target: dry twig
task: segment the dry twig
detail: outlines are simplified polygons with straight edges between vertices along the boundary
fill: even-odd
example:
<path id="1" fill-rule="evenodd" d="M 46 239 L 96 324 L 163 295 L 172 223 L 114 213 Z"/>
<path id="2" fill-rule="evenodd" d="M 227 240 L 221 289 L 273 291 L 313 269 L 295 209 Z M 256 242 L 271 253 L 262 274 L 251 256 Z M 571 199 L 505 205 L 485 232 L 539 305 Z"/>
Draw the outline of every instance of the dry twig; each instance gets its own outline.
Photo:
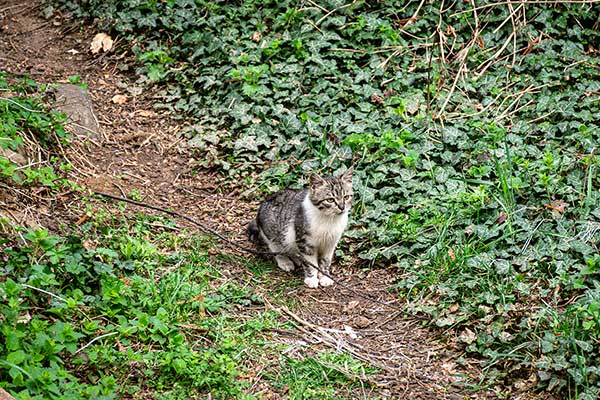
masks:
<path id="1" fill-rule="evenodd" d="M 376 360 L 377 357 L 375 357 L 364 350 L 359 349 L 358 345 L 352 345 L 343 340 L 334 337 L 323 328 L 303 319 L 284 306 L 280 309 L 274 309 L 282 314 L 285 314 L 292 318 L 298 324 L 297 328 L 301 331 L 322 343 L 337 350 L 345 350 L 353 356 L 373 366 L 384 370 L 394 376 L 398 376 L 400 369 L 396 367 L 391 367 Z"/>

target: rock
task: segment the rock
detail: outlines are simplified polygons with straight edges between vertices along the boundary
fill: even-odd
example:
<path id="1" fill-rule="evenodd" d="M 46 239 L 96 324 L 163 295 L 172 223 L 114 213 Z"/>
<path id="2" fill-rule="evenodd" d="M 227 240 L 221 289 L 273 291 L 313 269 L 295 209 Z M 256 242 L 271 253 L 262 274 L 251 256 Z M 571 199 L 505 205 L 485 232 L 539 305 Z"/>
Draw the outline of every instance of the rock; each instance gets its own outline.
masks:
<path id="1" fill-rule="evenodd" d="M 26 159 L 23 155 L 16 152 L 10 149 L 4 149 L 0 147 L 0 157 L 3 157 L 7 159 L 11 162 L 21 167 L 25 166 L 27 164 L 27 160 Z"/>
<path id="2" fill-rule="evenodd" d="M 371 320 L 363 316 L 358 316 L 358 317 L 354 319 L 354 326 L 357 328 L 363 329 L 369 327 L 371 323 Z"/>
<path id="3" fill-rule="evenodd" d="M 3 389 L 0 388 L 0 400 L 15 400 L 13 396 L 12 396 L 7 392 Z"/>
<path id="4" fill-rule="evenodd" d="M 57 110 L 64 113 L 68 116 L 66 126 L 74 135 L 82 137 L 88 137 L 95 140 L 100 141 L 102 138 L 100 134 L 100 127 L 94 113 L 93 106 L 90 95 L 83 89 L 77 85 L 69 84 L 60 84 L 55 88 L 56 108 Z"/>

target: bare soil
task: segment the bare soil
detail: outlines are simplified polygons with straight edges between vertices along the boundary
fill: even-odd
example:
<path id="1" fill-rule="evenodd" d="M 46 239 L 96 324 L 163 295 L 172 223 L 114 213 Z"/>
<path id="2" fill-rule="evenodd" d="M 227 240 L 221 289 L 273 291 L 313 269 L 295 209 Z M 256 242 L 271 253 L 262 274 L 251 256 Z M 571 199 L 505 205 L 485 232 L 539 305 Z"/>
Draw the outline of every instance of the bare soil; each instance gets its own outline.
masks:
<path id="1" fill-rule="evenodd" d="M 194 171 L 195 157 L 177 134 L 179 127 L 167 115 L 155 110 L 151 92 L 137 90 L 134 75 L 119 72 L 128 54 L 114 53 L 93 56 L 89 51 L 90 42 L 97 32 L 91 27 L 83 29 L 56 13 L 51 19 L 42 19 L 40 2 L 34 0 L 0 0 L 0 69 L 13 74 L 30 76 L 41 83 L 67 82 L 68 76 L 79 75 L 88 86 L 101 129 L 101 141 L 79 140 L 62 153 L 74 167 L 70 178 L 85 187 L 124 196 L 136 190 L 145 202 L 172 209 L 201 221 L 212 228 L 245 245 L 245 227 L 258 205 L 242 200 L 238 191 L 223 187 L 219 175 L 210 171 Z M 466 357 L 453 344 L 440 341 L 438 334 L 423 328 L 423 321 L 402 312 L 403 305 L 388 289 L 398 275 L 394 267 L 365 271 L 351 265 L 334 265 L 333 273 L 345 285 L 353 287 L 355 292 L 336 285 L 330 288 L 313 290 L 291 285 L 286 294 L 298 306 L 291 310 L 281 307 L 282 317 L 297 323 L 298 329 L 272 333 L 272 340 L 309 344 L 289 350 L 305 354 L 324 348 L 344 350 L 378 368 L 380 372 L 370 378 L 376 388 L 356 392 L 356 398 L 445 399 L 498 398 L 489 391 L 472 391 L 470 387 L 476 386 L 481 375 L 477 360 Z M 73 222 L 85 218 L 81 200 L 69 194 L 39 203 L 39 223 L 53 229 L 60 221 Z M 226 276 L 245 277 L 252 274 L 240 264 L 232 262 L 224 266 Z M 299 278 L 281 272 L 274 272 L 276 280 L 291 281 Z M 111 100 L 118 94 L 127 95 L 127 101 L 120 105 Z M 270 288 L 257 288 L 268 300 Z M 373 302 L 358 295 L 355 291 L 378 300 Z M 223 251 L 240 254 L 224 244 Z M 518 395 L 510 398 L 528 398 Z M 261 386 L 257 375 L 257 388 Z"/>

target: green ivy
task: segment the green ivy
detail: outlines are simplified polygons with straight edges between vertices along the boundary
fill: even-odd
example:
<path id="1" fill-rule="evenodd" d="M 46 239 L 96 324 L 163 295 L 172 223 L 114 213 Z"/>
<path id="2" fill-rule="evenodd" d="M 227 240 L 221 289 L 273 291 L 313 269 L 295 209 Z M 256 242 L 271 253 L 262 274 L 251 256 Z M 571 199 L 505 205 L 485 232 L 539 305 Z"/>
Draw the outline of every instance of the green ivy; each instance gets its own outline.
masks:
<path id="1" fill-rule="evenodd" d="M 597 148 L 600 139 L 600 83 L 598 4 L 524 4 L 481 2 L 342 2 L 206 1 L 191 0 L 110 2 L 61 0 L 60 4 L 76 17 L 96 17 L 100 28 L 132 40 L 138 75 L 161 90 L 157 100 L 187 127 L 182 131 L 201 156 L 198 168 L 218 169 L 231 180 L 270 192 L 295 183 L 293 176 L 321 168 L 335 171 L 354 162 L 356 198 L 349 244 L 343 251 L 358 255 L 368 266 L 395 264 L 403 271 L 395 287 L 436 325 L 463 334 L 465 348 L 487 359 L 490 380 L 521 380 L 523 367 L 537 372 L 539 386 L 580 398 L 594 398 L 599 393 L 597 333 L 592 295 L 597 289 L 597 273 L 586 273 L 597 249 L 600 199 Z"/>

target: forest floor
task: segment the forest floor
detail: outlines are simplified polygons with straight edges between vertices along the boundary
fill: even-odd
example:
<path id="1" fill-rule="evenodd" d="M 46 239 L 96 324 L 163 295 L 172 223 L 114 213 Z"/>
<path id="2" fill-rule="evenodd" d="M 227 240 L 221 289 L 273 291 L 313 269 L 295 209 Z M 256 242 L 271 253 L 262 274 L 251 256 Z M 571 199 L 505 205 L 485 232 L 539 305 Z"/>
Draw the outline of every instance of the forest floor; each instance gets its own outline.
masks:
<path id="1" fill-rule="evenodd" d="M 241 199 L 241 191 L 221 187 L 218 174 L 206 170 L 199 172 L 193 170 L 194 154 L 177 134 L 179 128 L 167 115 L 153 109 L 152 92 L 136 92 L 136 78 L 132 73 L 120 72 L 121 60 L 118 55 L 93 56 L 88 49 L 95 32 L 90 28 L 81 30 L 62 18 L 43 19 L 40 5 L 36 0 L 0 0 L 0 69 L 11 74 L 26 75 L 41 83 L 68 82 L 68 77 L 79 76 L 88 87 L 100 128 L 98 140 L 77 140 L 62 154 L 74 168 L 68 177 L 83 187 L 123 196 L 136 191 L 144 202 L 171 209 L 190 216 L 244 245 L 246 224 L 252 217 L 258 205 Z M 498 393 L 482 390 L 472 391 L 480 385 L 481 369 L 477 360 L 469 358 L 450 342 L 441 342 L 438 334 L 422 327 L 422 321 L 405 313 L 405 304 L 387 290 L 397 277 L 398 271 L 393 269 L 361 270 L 349 261 L 333 266 L 334 276 L 346 285 L 378 301 L 372 302 L 339 285 L 327 288 L 309 289 L 297 284 L 298 277 L 273 269 L 270 279 L 281 285 L 294 281 L 285 290 L 286 306 L 270 306 L 270 287 L 255 288 L 266 300 L 264 307 L 278 309 L 281 319 L 291 321 L 297 328 L 273 334 L 272 340 L 305 342 L 310 346 L 298 346 L 297 351 L 309 354 L 319 348 L 343 349 L 379 370 L 368 379 L 375 385 L 356 393 L 357 398 L 457 399 L 474 398 L 497 398 Z M 27 204 L 30 211 L 38 210 L 39 221 L 51 230 L 58 230 L 61 224 L 72 224 L 81 218 L 81 198 L 72 194 L 45 204 Z M 223 275 L 253 285 L 252 272 L 232 257 L 233 261 L 224 264 Z M 238 256 L 243 254 L 222 243 L 222 252 Z M 117 94 L 125 94 L 128 100 L 121 104 L 112 100 Z M 256 372 L 269 367 L 257 360 Z M 255 388 L 259 389 L 261 372 L 257 372 Z M 128 205 L 127 210 L 153 212 Z M 512 398 L 524 398 L 528 396 L 511 396 L 509 387 L 504 394 Z M 96 207 L 106 206 L 97 200 L 92 200 Z M 192 231 L 196 228 L 177 220 Z M 273 392 L 269 398 L 278 398 Z"/>

